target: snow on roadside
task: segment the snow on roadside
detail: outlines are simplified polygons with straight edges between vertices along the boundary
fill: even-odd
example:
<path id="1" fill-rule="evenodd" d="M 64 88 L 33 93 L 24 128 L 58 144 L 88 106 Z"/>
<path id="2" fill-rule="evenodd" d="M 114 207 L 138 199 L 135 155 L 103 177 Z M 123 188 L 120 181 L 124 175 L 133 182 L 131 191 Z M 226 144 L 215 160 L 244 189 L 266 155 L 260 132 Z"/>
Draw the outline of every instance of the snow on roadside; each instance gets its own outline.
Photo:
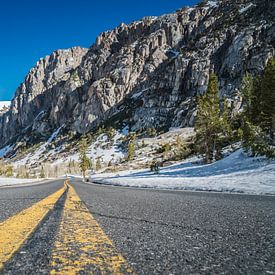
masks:
<path id="1" fill-rule="evenodd" d="M 28 179 L 12 178 L 4 178 L 0 177 L 0 187 L 3 186 L 17 185 L 20 184 L 29 183 L 38 182 L 42 180 L 43 179 Z"/>
<path id="2" fill-rule="evenodd" d="M 161 169 L 159 174 L 154 174 L 148 170 L 136 170 L 117 173 L 101 174 L 92 175 L 90 180 L 100 183 L 124 186 L 147 188 L 182 190 L 207 191 L 228 192 L 255 194 L 270 194 L 275 195 L 275 161 L 269 161 L 262 157 L 252 158 L 247 156 L 241 148 L 227 157 L 215 163 L 207 165 L 202 165 L 191 161 L 187 161 L 167 167 Z"/>

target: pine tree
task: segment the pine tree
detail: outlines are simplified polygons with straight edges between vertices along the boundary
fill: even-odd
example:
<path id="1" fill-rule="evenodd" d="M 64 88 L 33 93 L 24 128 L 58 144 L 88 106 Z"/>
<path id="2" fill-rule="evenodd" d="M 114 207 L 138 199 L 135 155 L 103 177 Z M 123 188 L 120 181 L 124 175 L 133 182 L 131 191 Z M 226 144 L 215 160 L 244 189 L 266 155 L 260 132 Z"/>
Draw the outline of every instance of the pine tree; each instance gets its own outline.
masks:
<path id="1" fill-rule="evenodd" d="M 254 104 L 255 98 L 254 80 L 253 78 L 250 74 L 246 73 L 243 78 L 243 79 L 240 91 L 243 98 L 243 115 L 245 115 L 248 120 L 251 121 L 254 119 L 255 119 L 255 102 Z"/>
<path id="2" fill-rule="evenodd" d="M 260 94 L 255 94 L 259 92 L 259 82 L 260 84 L 259 78 L 254 78 L 250 74 L 246 73 L 243 78 L 242 84 L 240 90 L 241 94 L 243 98 L 243 111 L 241 117 L 241 127 L 238 131 L 241 138 L 243 142 L 243 146 L 246 148 L 250 148 L 255 142 L 256 137 L 259 130 L 255 125 L 259 122 L 259 117 L 260 111 L 259 104 L 255 104 L 256 99 L 260 100 Z"/>
<path id="3" fill-rule="evenodd" d="M 274 145 L 275 120 L 275 59 L 273 56 L 268 62 L 265 69 L 262 77 L 261 86 L 262 101 L 261 102 L 261 128 L 268 134 L 270 138 Z"/>
<path id="4" fill-rule="evenodd" d="M 96 161 L 96 171 L 100 170 L 102 168 L 101 163 L 100 157 L 98 157 Z"/>
<path id="5" fill-rule="evenodd" d="M 40 174 L 40 178 L 45 178 L 45 173 L 43 165 L 42 164 Z"/>
<path id="6" fill-rule="evenodd" d="M 145 141 L 143 139 L 142 142 L 141 147 L 144 148 L 146 147 Z"/>
<path id="7" fill-rule="evenodd" d="M 87 141 L 85 138 L 83 138 L 80 143 L 80 147 L 79 162 L 80 160 L 79 166 L 81 170 L 83 177 L 84 182 L 86 179 L 86 173 L 89 168 L 91 168 L 91 160 L 88 158 L 87 153 L 88 148 Z"/>
<path id="8" fill-rule="evenodd" d="M 265 155 L 272 158 L 275 154 L 272 144 L 274 144 L 274 119 L 275 112 L 274 108 L 275 102 L 275 62 L 273 57 L 268 63 L 263 74 L 254 78 L 246 73 L 241 87 L 241 91 L 243 98 L 243 112 L 241 116 L 241 125 L 239 132 L 245 149 L 250 150 L 253 155 Z"/>
<path id="9" fill-rule="evenodd" d="M 77 169 L 78 171 L 78 166 L 75 161 L 76 160 L 72 160 L 71 163 L 72 173 L 76 173 Z"/>
<path id="10" fill-rule="evenodd" d="M 262 88 L 262 76 L 260 75 L 254 77 L 250 76 L 251 77 L 250 82 L 252 79 L 252 87 L 250 87 L 251 91 L 251 99 L 250 109 L 251 115 L 249 118 L 247 115 L 247 117 L 251 123 L 252 123 L 255 125 L 260 125 L 261 123 L 261 117 L 263 101 Z"/>
<path id="11" fill-rule="evenodd" d="M 68 174 L 72 174 L 72 162 L 70 158 L 67 169 Z"/>
<path id="12" fill-rule="evenodd" d="M 55 165 L 54 169 L 54 173 L 56 179 L 57 178 L 59 173 L 58 165 Z"/>
<path id="13" fill-rule="evenodd" d="M 225 112 L 222 116 L 219 107 L 219 95 L 217 75 L 211 73 L 208 86 L 206 93 L 198 98 L 198 103 L 197 108 L 198 112 L 195 124 L 196 136 L 196 147 L 198 152 L 204 155 L 205 162 L 210 163 L 220 157 L 221 144 L 222 143 L 225 130 L 224 123 L 228 124 L 228 119 Z"/>
<path id="14" fill-rule="evenodd" d="M 148 128 L 147 131 L 148 136 L 151 137 L 155 137 L 157 135 L 157 131 L 153 126 L 152 128 Z"/>
<path id="15" fill-rule="evenodd" d="M 13 175 L 13 167 L 12 166 L 8 166 L 6 169 L 6 173 L 5 173 L 7 177 L 12 177 Z"/>
<path id="16" fill-rule="evenodd" d="M 227 99 L 224 99 L 223 102 L 222 106 L 222 110 L 220 112 L 220 130 L 219 128 L 220 133 L 218 135 L 217 150 L 216 148 L 217 152 L 216 159 L 220 159 L 222 157 L 221 153 L 222 149 L 223 146 L 231 143 L 234 138 L 234 136 L 231 122 L 230 117 L 230 108 L 229 108 Z"/>
<path id="17" fill-rule="evenodd" d="M 128 158 L 127 156 L 128 161 L 129 161 L 133 160 L 135 152 L 135 146 L 133 141 L 130 141 L 128 145 Z"/>
<path id="18" fill-rule="evenodd" d="M 0 176 L 1 176 L 5 173 L 5 169 L 4 164 L 2 160 L 0 160 Z"/>

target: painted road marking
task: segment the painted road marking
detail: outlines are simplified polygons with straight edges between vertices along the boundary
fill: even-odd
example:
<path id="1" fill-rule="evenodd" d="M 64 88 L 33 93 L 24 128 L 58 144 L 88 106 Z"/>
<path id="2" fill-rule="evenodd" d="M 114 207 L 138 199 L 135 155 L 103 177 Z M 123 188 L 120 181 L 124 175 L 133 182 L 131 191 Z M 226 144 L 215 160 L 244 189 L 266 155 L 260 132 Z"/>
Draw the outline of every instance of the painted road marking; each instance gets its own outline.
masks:
<path id="1" fill-rule="evenodd" d="M 4 263 L 8 261 L 27 239 L 30 235 L 36 228 L 46 215 L 54 206 L 58 200 L 66 190 L 67 186 L 65 183 L 64 187 L 59 190 L 51 195 L 40 201 L 30 207 L 11 217 L 5 221 L 0 224 L 0 271 L 4 268 Z"/>
<path id="2" fill-rule="evenodd" d="M 69 185 L 69 188 L 66 199 L 62 219 L 57 237 L 52 253 L 51 269 L 51 274 L 92 274 L 96 273 L 105 274 L 133 274 L 133 271 L 122 255 L 118 253 L 112 242 L 107 236 L 87 208 L 82 202 L 72 186 Z"/>

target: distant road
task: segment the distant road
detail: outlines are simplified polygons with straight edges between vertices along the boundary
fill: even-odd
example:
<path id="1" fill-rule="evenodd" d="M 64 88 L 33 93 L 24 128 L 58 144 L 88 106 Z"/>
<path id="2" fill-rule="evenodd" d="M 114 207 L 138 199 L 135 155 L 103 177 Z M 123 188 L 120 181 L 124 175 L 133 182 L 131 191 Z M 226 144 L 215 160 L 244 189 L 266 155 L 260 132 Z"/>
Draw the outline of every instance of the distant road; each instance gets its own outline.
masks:
<path id="1" fill-rule="evenodd" d="M 63 274 L 67 272 L 78 274 L 99 274 L 103 273 L 142 274 L 275 274 L 275 197 L 211 193 L 136 189 L 88 184 L 72 178 L 64 187 L 64 180 L 58 180 L 33 186 L 0 188 L 0 266 L 3 274 Z"/>

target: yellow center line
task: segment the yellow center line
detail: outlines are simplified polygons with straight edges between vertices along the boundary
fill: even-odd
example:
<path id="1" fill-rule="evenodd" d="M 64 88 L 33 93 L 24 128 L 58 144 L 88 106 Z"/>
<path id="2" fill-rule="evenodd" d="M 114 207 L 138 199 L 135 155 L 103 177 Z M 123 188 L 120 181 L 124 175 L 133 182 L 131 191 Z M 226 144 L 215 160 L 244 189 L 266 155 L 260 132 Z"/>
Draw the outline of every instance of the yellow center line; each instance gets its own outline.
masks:
<path id="1" fill-rule="evenodd" d="M 96 273 L 105 274 L 132 274 L 134 273 L 122 255 L 118 253 L 112 242 L 107 236 L 97 222 L 93 217 L 87 208 L 81 201 L 74 189 L 69 184 L 69 187 L 59 230 L 55 244 L 52 251 L 51 274 L 92 274 Z"/>
<path id="2" fill-rule="evenodd" d="M 58 200 L 66 190 L 67 186 L 66 183 L 63 188 L 62 188 L 56 192 L 26 209 L 11 217 L 5 221 L 0 224 L 0 270 L 3 269 L 5 262 L 7 262 L 28 238 L 30 235 L 36 228 L 46 215 L 54 206 Z"/>

